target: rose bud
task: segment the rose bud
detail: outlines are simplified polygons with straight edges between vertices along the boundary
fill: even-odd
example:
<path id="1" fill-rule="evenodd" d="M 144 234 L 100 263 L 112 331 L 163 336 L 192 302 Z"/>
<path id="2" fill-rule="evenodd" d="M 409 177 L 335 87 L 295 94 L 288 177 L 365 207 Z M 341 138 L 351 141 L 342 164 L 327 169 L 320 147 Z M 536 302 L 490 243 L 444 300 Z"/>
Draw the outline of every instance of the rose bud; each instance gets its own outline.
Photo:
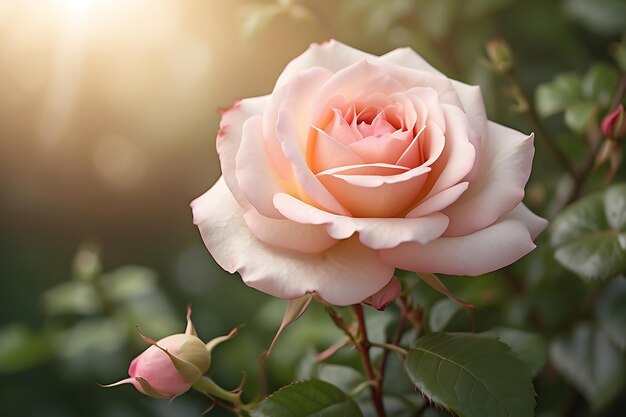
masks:
<path id="1" fill-rule="evenodd" d="M 125 384 L 131 384 L 139 391 L 154 398 L 163 399 L 172 399 L 188 391 L 192 385 L 200 380 L 210 367 L 212 349 L 218 344 L 231 338 L 236 333 L 236 329 L 231 331 L 229 335 L 216 338 L 206 344 L 197 337 L 195 329 L 191 319 L 191 311 L 188 307 L 187 316 L 187 327 L 185 333 L 170 335 L 156 342 L 148 337 L 141 335 L 151 346 L 133 360 L 130 365 L 128 372 L 130 377 L 103 387 L 110 387 Z"/>
<path id="2" fill-rule="evenodd" d="M 487 55 L 495 71 L 501 74 L 509 73 L 513 67 L 513 55 L 509 45 L 504 39 L 497 37 L 487 41 L 486 48 Z"/>
<path id="3" fill-rule="evenodd" d="M 623 104 L 621 104 L 603 118 L 601 125 L 601 129 L 603 133 L 607 138 L 616 139 L 620 139 L 626 136 L 626 125 L 625 121 L 624 108 Z"/>

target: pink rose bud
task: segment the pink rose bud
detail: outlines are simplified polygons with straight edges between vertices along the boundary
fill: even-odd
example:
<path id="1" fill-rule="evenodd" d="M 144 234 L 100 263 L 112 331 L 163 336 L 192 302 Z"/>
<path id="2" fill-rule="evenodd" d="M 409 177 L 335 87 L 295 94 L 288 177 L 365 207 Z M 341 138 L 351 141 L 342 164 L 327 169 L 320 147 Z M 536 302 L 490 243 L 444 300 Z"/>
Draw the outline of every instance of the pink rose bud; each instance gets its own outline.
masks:
<path id="1" fill-rule="evenodd" d="M 368 305 L 372 306 L 378 310 L 384 310 L 387 304 L 393 301 L 400 295 L 401 289 L 401 284 L 399 279 L 394 276 L 381 290 L 376 293 L 365 300 L 363 302 Z"/>
<path id="2" fill-rule="evenodd" d="M 130 377 L 104 387 L 109 387 L 124 384 L 132 384 L 139 391 L 149 396 L 160 399 L 172 399 L 184 393 L 191 388 L 194 383 L 198 382 L 209 369 L 211 361 L 211 351 L 218 344 L 234 336 L 235 330 L 228 335 L 214 339 L 206 344 L 197 337 L 191 318 L 191 309 L 187 311 L 187 327 L 185 333 L 170 335 L 156 342 L 145 336 L 141 335 L 151 346 L 134 359 L 131 363 L 128 372 Z"/>
<path id="3" fill-rule="evenodd" d="M 626 125 L 625 121 L 624 108 L 623 104 L 618 105 L 612 112 L 606 115 L 602 121 L 601 125 L 601 129 L 603 133 L 607 138 L 618 139 L 623 138 L 626 134 Z"/>

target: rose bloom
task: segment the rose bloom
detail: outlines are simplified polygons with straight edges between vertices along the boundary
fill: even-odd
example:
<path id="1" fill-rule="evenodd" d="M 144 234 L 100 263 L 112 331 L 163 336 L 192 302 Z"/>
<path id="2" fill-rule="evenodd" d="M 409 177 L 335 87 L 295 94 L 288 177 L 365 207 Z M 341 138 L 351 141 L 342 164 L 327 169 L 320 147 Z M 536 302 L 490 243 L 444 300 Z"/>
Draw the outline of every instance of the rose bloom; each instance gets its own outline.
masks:
<path id="1" fill-rule="evenodd" d="M 315 44 L 287 65 L 270 95 L 242 100 L 223 113 L 216 144 L 223 175 L 213 187 L 192 203 L 194 219 L 211 254 L 226 271 L 239 272 L 246 285 L 280 298 L 291 299 L 310 293 L 333 305 L 353 305 L 380 293 L 391 282 L 396 268 L 423 273 L 478 275 L 501 268 L 521 258 L 535 247 L 533 240 L 548 224 L 521 204 L 534 153 L 533 137 L 487 120 L 480 88 L 446 78 L 409 48 L 397 49 L 379 58 L 332 40 L 319 45 Z"/>

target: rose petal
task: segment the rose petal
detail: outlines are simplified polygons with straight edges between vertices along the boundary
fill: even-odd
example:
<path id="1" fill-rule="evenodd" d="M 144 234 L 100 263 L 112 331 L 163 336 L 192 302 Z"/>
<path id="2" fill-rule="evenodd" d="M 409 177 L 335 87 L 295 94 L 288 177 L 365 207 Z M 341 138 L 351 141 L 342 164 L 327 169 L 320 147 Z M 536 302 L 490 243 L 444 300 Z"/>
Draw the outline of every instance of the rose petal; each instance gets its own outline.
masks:
<path id="1" fill-rule="evenodd" d="M 269 164 L 262 142 L 263 138 L 262 129 L 262 120 L 260 116 L 253 116 L 244 123 L 242 134 L 241 146 L 236 156 L 236 175 L 241 191 L 249 203 L 264 216 L 278 219 L 283 218 L 273 205 L 272 198 L 275 193 L 285 191 L 276 175 L 272 173 L 272 168 Z"/>
<path id="2" fill-rule="evenodd" d="M 410 218 L 418 217 L 441 211 L 453 203 L 467 190 L 469 183 L 467 182 L 463 182 L 444 190 L 439 193 L 432 196 L 421 202 L 405 216 Z"/>
<path id="3" fill-rule="evenodd" d="M 535 246 L 532 239 L 536 232 L 546 227 L 547 222 L 535 215 L 531 220 L 527 210 L 521 203 L 517 208 L 512 210 L 491 226 L 466 236 L 450 237 L 442 237 L 424 245 L 413 243 L 405 243 L 395 248 L 381 251 L 381 256 L 384 261 L 398 268 L 423 273 L 439 273 L 455 275 L 470 275 L 475 276 L 490 272 L 508 265 L 516 261 L 531 251 Z"/>
<path id="4" fill-rule="evenodd" d="M 325 225 L 329 235 L 336 239 L 346 239 L 358 232 L 360 241 L 367 246 L 373 249 L 384 249 L 394 247 L 404 242 L 418 242 L 422 244 L 427 243 L 440 236 L 445 231 L 448 222 L 447 218 L 439 213 L 414 219 L 396 218 L 354 218 L 336 215 L 320 210 L 301 201 L 289 195 L 281 193 L 274 196 L 274 203 L 277 208 L 285 217 L 298 223 L 320 225 Z"/>
<path id="5" fill-rule="evenodd" d="M 274 296 L 287 299 L 297 298 L 307 293 L 315 293 L 327 302 L 336 305 L 348 305 L 358 303 L 377 292 L 388 283 L 394 272 L 394 268 L 381 262 L 377 252 L 365 247 L 356 239 L 349 239 L 320 254 L 304 254 L 293 251 L 272 247 L 258 240 L 252 235 L 243 218 L 243 212 L 226 186 L 224 180 L 220 179 L 210 190 L 192 203 L 195 224 L 199 227 L 205 244 L 220 266 L 230 272 L 239 272 L 247 285 Z"/>
<path id="6" fill-rule="evenodd" d="M 362 166 L 344 167 L 322 172 L 316 175 L 321 182 L 354 217 L 394 217 L 411 205 L 427 180 L 430 168 L 422 166 L 403 172 L 399 170 L 403 167 L 393 167 L 398 173 L 394 175 L 387 175 L 379 173 L 375 170 L 392 170 L 384 164 L 371 164 Z M 358 171 L 363 169 L 363 175 Z"/>
<path id="7" fill-rule="evenodd" d="M 408 47 L 398 48 L 380 57 L 380 59 L 396 64 L 423 71 L 430 72 L 434 74 L 441 75 L 443 74 L 437 70 L 412 49 Z"/>
<path id="8" fill-rule="evenodd" d="M 445 146 L 441 156 L 431 165 L 432 169 L 428 186 L 430 190 L 426 196 L 428 198 L 444 190 L 461 182 L 473 168 L 475 156 L 475 149 L 469 139 L 471 128 L 465 115 L 459 108 L 444 104 L 442 107 L 446 121 Z M 434 185 L 429 182 L 434 180 Z"/>
<path id="9" fill-rule="evenodd" d="M 282 72 L 277 81 L 275 89 L 281 87 L 300 72 L 310 68 L 319 67 L 324 68 L 334 73 L 365 58 L 372 59 L 377 59 L 378 57 L 353 48 L 335 40 L 330 40 L 321 44 L 311 44 L 309 48 L 302 54 L 291 61 Z"/>
<path id="10" fill-rule="evenodd" d="M 484 228 L 496 221 L 500 216 L 516 207 L 521 201 L 524 195 L 524 187 L 529 178 L 534 154 L 533 135 L 528 136 L 522 133 L 489 121 L 488 126 L 488 135 L 483 141 L 483 146 L 479 170 L 476 177 L 471 183 L 467 191 L 452 205 L 442 212 L 450 217 L 450 225 L 445 236 L 462 236 Z"/>
<path id="11" fill-rule="evenodd" d="M 270 245 L 305 253 L 320 253 L 334 246 L 338 241 L 330 237 L 323 226 L 296 223 L 290 220 L 284 219 L 279 220 L 265 217 L 252 208 L 245 212 L 244 219 L 249 229 L 256 238 Z"/>
<path id="12" fill-rule="evenodd" d="M 298 146 L 304 152 L 306 148 L 306 143 L 311 125 L 315 124 L 311 118 L 313 97 L 318 93 L 322 85 L 331 77 L 332 73 L 321 68 L 312 68 L 296 75 L 286 84 L 280 88 L 275 89 L 270 97 L 263 115 L 263 134 L 264 142 L 271 164 L 282 179 L 289 180 L 293 178 L 293 174 L 290 163 L 284 154 L 276 131 L 279 113 L 287 101 L 292 107 L 290 115 L 294 118 L 292 122 L 295 127 L 294 136 Z"/>
<path id="13" fill-rule="evenodd" d="M 235 159 L 236 154 L 240 147 L 244 122 L 248 119 L 253 116 L 262 114 L 265 107 L 269 99 L 269 95 L 260 97 L 244 99 L 236 103 L 229 109 L 223 112 L 218 135 L 216 141 L 216 146 L 219 156 L 222 173 L 227 184 L 241 207 L 247 207 L 250 206 L 240 190 L 236 176 Z"/>
<path id="14" fill-rule="evenodd" d="M 311 170 L 315 173 L 340 166 L 348 165 L 361 164 L 365 162 L 350 149 L 324 131 L 317 128 L 313 128 L 318 132 L 310 137 L 308 147 L 309 147 L 310 163 Z"/>

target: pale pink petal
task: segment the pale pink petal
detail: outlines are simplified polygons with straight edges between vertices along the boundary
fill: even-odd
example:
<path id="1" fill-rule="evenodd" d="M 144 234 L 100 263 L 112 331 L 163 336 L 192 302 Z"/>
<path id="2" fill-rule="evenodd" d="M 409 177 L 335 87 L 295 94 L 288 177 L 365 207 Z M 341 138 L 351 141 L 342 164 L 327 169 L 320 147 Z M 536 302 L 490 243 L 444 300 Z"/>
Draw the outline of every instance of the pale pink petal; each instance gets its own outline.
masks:
<path id="1" fill-rule="evenodd" d="M 420 202 L 417 206 L 406 215 L 406 217 L 418 217 L 441 211 L 456 201 L 467 190 L 469 183 L 467 182 L 463 182 L 444 190 L 439 193 L 432 196 L 425 200 Z"/>
<path id="2" fill-rule="evenodd" d="M 249 229 L 256 238 L 270 245 L 305 253 L 320 253 L 334 246 L 338 241 L 330 237 L 324 227 L 315 225 L 297 223 L 286 219 L 274 219 L 263 216 L 252 208 L 245 212 L 244 219 Z"/>
<path id="3" fill-rule="evenodd" d="M 488 227 L 466 236 L 450 237 L 442 237 L 424 245 L 413 243 L 405 243 L 395 248 L 381 251 L 381 256 L 384 261 L 398 268 L 423 273 L 438 273 L 456 275 L 467 275 L 476 276 L 496 270 L 515 262 L 535 248 L 532 238 L 533 232 L 545 227 L 544 219 L 534 218 L 531 223 L 527 223 L 528 216 L 520 203 L 520 206 L 506 214 L 495 223 Z"/>
<path id="4" fill-rule="evenodd" d="M 216 141 L 216 145 L 219 156 L 222 173 L 227 184 L 233 193 L 240 206 L 245 207 L 249 206 L 245 198 L 240 190 L 236 176 L 235 165 L 235 156 L 240 147 L 242 136 L 242 131 L 245 121 L 253 116 L 262 114 L 269 99 L 269 95 L 260 97 L 244 99 L 236 103 L 229 109 L 223 112 Z"/>
<path id="5" fill-rule="evenodd" d="M 277 134 L 280 141 L 283 153 L 290 163 L 295 177 L 301 189 L 300 196 L 333 212 L 346 215 L 350 214 L 348 210 L 330 193 L 311 170 L 307 163 L 303 152 L 299 145 L 298 128 L 294 123 L 297 123 L 297 116 L 293 114 L 293 108 L 297 105 L 290 100 L 284 102 L 279 114 L 278 122 L 276 128 Z"/>
<path id="6" fill-rule="evenodd" d="M 431 187 L 426 199 L 462 181 L 472 169 L 474 165 L 475 153 L 475 149 L 469 139 L 471 132 L 471 128 L 465 115 L 458 107 L 442 104 L 446 121 L 445 146 L 443 152 L 439 158 L 431 165 L 432 169 L 430 179 L 434 180 L 434 184 L 427 184 Z"/>
<path id="7" fill-rule="evenodd" d="M 402 48 L 398 48 L 380 57 L 381 59 L 395 64 L 433 73 L 433 74 L 442 75 L 441 73 L 426 61 L 417 53 L 409 47 Z"/>
<path id="8" fill-rule="evenodd" d="M 394 272 L 394 268 L 381 262 L 377 252 L 366 247 L 355 238 L 341 242 L 330 249 L 319 254 L 305 254 L 270 246 L 256 239 L 249 230 L 243 218 L 243 212 L 221 178 L 210 190 L 192 203 L 194 222 L 199 228 L 206 246 L 220 266 L 230 272 L 239 272 L 247 285 L 274 296 L 287 299 L 296 298 L 308 293 L 315 293 L 330 304 L 339 305 L 348 305 L 358 303 L 377 292 L 388 283 Z"/>
<path id="9" fill-rule="evenodd" d="M 309 150 L 310 166 L 315 173 L 340 166 L 348 165 L 361 164 L 365 162 L 349 148 L 324 131 L 316 128 L 317 134 L 310 137 L 308 146 Z"/>
<path id="10" fill-rule="evenodd" d="M 452 84 L 456 90 L 462 103 L 462 106 L 469 120 L 472 127 L 478 134 L 481 139 L 487 135 L 487 116 L 483 98 L 480 86 L 474 85 L 469 85 L 459 81 L 452 80 Z"/>
<path id="11" fill-rule="evenodd" d="M 351 144 L 347 146 L 353 153 L 359 156 L 363 163 L 382 163 L 395 164 L 411 142 L 407 139 L 412 136 L 411 132 L 397 132 L 402 134 L 387 135 L 379 136 L 371 136 Z"/>
<path id="12" fill-rule="evenodd" d="M 391 169 L 380 164 L 371 164 L 360 166 L 339 168 L 322 172 L 316 175 L 321 182 L 354 217 L 394 217 L 410 206 L 418 197 L 419 193 L 427 179 L 430 168 L 422 166 L 393 175 L 382 175 L 376 170 L 384 170 Z M 399 171 L 401 167 L 393 168 Z M 358 172 L 363 169 L 363 173 Z"/>
<path id="13" fill-rule="evenodd" d="M 275 89 L 281 87 L 299 73 L 304 70 L 315 67 L 319 67 L 324 68 L 334 73 L 365 58 L 370 59 L 378 59 L 378 57 L 353 48 L 335 40 L 330 40 L 321 44 L 314 43 L 303 53 L 291 61 L 282 72 L 277 81 Z"/>
<path id="14" fill-rule="evenodd" d="M 284 154 L 276 131 L 277 127 L 279 112 L 286 102 L 290 102 L 292 123 L 295 127 L 294 138 L 300 150 L 305 153 L 307 139 L 311 126 L 315 124 L 311 118 L 313 97 L 317 94 L 322 85 L 331 77 L 332 73 L 321 68 L 312 68 L 296 75 L 286 84 L 280 88 L 276 89 L 270 97 L 263 115 L 263 139 L 271 164 L 282 179 L 289 180 L 293 179 L 293 174 L 290 162 Z"/>
<path id="15" fill-rule="evenodd" d="M 262 121 L 260 116 L 254 116 L 247 120 L 243 126 L 241 146 L 236 156 L 236 175 L 241 191 L 249 203 L 264 216 L 278 219 L 282 217 L 272 204 L 273 194 L 284 191 L 281 181 L 273 171 L 264 149 L 261 125 Z"/>
<path id="16" fill-rule="evenodd" d="M 524 187 L 530 175 L 534 150 L 532 134 L 528 136 L 522 133 L 489 121 L 488 126 L 488 135 L 483 141 L 482 146 L 481 163 L 476 178 L 471 182 L 467 191 L 452 205 L 442 212 L 450 217 L 450 225 L 445 236 L 462 236 L 484 228 L 497 220 L 500 216 L 516 207 L 521 201 L 524 195 Z"/>
<path id="17" fill-rule="evenodd" d="M 302 224 L 325 225 L 330 236 L 336 239 L 347 239 L 357 232 L 361 242 L 372 249 L 384 249 L 394 247 L 404 242 L 418 242 L 422 244 L 427 243 L 440 236 L 446 229 L 448 222 L 447 218 L 439 213 L 435 213 L 431 215 L 413 219 L 397 218 L 354 218 L 336 215 L 320 210 L 286 194 L 277 194 L 274 199 L 274 203 L 278 209 L 286 218 Z"/>
<path id="18" fill-rule="evenodd" d="M 446 141 L 443 132 L 438 125 L 428 120 L 425 127 L 422 131 L 420 131 L 395 164 L 406 167 L 427 166 L 431 166 L 442 154 L 446 145 Z M 437 178 L 433 177 L 432 182 Z"/>

